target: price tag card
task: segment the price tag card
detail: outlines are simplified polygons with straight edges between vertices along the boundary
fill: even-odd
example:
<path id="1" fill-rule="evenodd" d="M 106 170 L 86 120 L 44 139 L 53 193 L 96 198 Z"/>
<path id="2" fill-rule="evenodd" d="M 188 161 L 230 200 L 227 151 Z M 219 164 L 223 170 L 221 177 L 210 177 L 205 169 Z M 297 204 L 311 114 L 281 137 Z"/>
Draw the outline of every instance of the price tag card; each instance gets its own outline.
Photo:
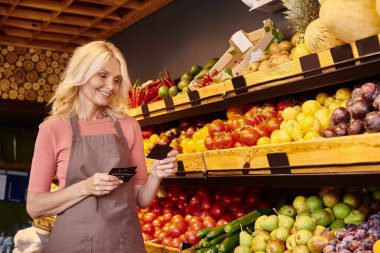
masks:
<path id="1" fill-rule="evenodd" d="M 123 180 L 123 182 L 127 182 L 136 174 L 136 170 L 137 166 L 132 166 L 134 167 L 122 168 L 112 168 L 108 174 L 111 175 L 115 176 L 119 179 Z"/>
<path id="2" fill-rule="evenodd" d="M 167 156 L 167 155 L 173 148 L 168 146 L 158 145 L 156 144 L 151 151 L 147 156 L 147 158 L 149 158 L 159 160 L 165 159 Z"/>

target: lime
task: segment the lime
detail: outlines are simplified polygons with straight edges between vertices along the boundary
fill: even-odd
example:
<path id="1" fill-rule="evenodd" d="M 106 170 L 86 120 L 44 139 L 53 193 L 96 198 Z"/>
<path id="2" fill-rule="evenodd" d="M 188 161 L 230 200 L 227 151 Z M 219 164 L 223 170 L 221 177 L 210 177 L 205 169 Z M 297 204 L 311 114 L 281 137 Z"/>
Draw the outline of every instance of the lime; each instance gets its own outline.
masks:
<path id="1" fill-rule="evenodd" d="M 188 80 L 186 79 L 191 80 L 193 78 L 193 74 L 191 72 L 187 72 L 185 73 L 181 76 L 181 80 Z"/>
<path id="2" fill-rule="evenodd" d="M 158 90 L 158 94 L 160 98 L 164 99 L 168 97 L 169 97 L 169 87 L 167 86 L 161 86 Z"/>
<path id="3" fill-rule="evenodd" d="M 189 82 L 187 82 L 183 80 L 181 80 L 178 84 L 178 88 L 181 90 L 183 90 L 183 88 L 188 86 Z"/>
<path id="4" fill-rule="evenodd" d="M 173 86 L 169 88 L 169 96 L 172 97 L 176 96 L 179 91 L 179 88 L 177 86 Z"/>
<path id="5" fill-rule="evenodd" d="M 203 68 L 210 68 L 214 66 L 215 64 L 219 59 L 220 58 L 213 58 L 211 59 L 207 62 Z"/>
<path id="6" fill-rule="evenodd" d="M 199 73 L 202 69 L 202 67 L 198 65 L 193 65 L 190 70 L 190 71 L 192 74 L 194 76 Z"/>

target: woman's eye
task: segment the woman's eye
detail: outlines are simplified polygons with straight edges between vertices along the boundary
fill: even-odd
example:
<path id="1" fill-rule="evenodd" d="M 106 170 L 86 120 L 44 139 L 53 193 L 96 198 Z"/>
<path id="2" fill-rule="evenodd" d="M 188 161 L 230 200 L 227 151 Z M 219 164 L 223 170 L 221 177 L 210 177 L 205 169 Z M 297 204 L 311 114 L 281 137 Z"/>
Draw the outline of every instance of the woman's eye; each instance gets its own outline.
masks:
<path id="1" fill-rule="evenodd" d="M 99 74 L 99 77 L 104 78 L 108 77 L 107 76 L 106 74 Z"/>
<path id="2" fill-rule="evenodd" d="M 117 84 L 120 84 L 121 83 L 121 79 L 118 78 L 117 80 L 116 78 L 114 82 Z"/>

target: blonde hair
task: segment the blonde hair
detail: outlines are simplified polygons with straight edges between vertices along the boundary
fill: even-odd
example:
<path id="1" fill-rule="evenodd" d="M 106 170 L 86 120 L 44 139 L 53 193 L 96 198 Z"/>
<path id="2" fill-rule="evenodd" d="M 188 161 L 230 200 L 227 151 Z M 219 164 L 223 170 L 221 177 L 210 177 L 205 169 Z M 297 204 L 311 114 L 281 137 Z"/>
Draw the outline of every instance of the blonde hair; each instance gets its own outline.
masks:
<path id="1" fill-rule="evenodd" d="M 59 116 L 67 118 L 78 114 L 78 100 L 79 88 L 84 84 L 100 70 L 111 57 L 113 57 L 119 61 L 122 79 L 119 92 L 110 105 L 104 108 L 104 114 L 113 118 L 119 118 L 125 115 L 124 109 L 128 107 L 127 91 L 130 89 L 131 83 L 128 74 L 126 62 L 120 50 L 111 43 L 106 41 L 93 41 L 76 49 L 69 62 L 63 75 L 63 79 L 60 83 L 54 95 L 49 103 L 52 107 L 50 114 L 52 116 Z"/>

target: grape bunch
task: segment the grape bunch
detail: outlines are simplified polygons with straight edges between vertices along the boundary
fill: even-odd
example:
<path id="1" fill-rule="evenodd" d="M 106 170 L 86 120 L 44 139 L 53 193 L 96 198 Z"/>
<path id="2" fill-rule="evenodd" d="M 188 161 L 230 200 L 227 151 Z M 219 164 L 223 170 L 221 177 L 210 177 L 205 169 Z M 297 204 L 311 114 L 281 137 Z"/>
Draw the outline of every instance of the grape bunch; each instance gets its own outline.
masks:
<path id="1" fill-rule="evenodd" d="M 328 245 L 323 249 L 323 253 L 372 253 L 373 246 L 376 240 L 380 239 L 380 212 L 375 214 L 371 215 L 367 222 L 363 222 L 358 226 L 351 224 L 346 227 L 348 228 L 339 229 L 336 233 L 336 239 L 330 241 Z"/>
<path id="2" fill-rule="evenodd" d="M 360 134 L 364 132 L 372 133 L 373 132 L 380 132 L 380 86 L 374 83 L 364 83 L 361 87 L 355 88 L 352 92 L 351 97 L 347 102 L 346 108 L 342 107 L 337 107 L 330 116 L 330 127 L 324 131 L 323 136 L 329 138 L 327 137 L 350 135 Z"/>

